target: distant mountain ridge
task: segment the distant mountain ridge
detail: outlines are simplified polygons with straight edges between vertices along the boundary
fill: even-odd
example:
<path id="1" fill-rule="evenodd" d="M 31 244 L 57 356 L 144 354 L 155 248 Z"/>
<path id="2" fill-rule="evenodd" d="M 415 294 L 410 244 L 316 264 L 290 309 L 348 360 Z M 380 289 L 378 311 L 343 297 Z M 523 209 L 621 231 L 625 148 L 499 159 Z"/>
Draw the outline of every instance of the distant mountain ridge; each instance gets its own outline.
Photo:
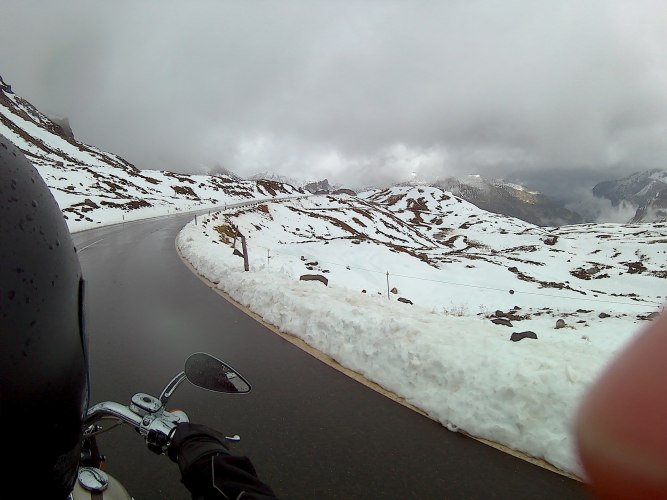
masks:
<path id="1" fill-rule="evenodd" d="M 259 180 L 260 179 L 269 179 L 283 182 L 302 189 L 312 194 L 341 194 L 356 195 L 355 191 L 348 188 L 344 188 L 340 185 L 331 185 L 327 179 L 316 181 L 307 182 L 305 181 L 298 181 L 292 178 L 276 174 L 268 173 L 264 172 L 251 176 L 251 179 Z"/>
<path id="2" fill-rule="evenodd" d="M 266 196 L 283 196 L 295 193 L 342 193 L 354 195 L 354 191 L 331 185 L 327 179 L 311 182 L 300 181 L 281 175 L 266 172 L 255 175 L 248 182 L 221 165 L 212 166 L 209 175 L 191 175 L 163 171 L 141 170 L 117 155 L 77 141 L 66 118 L 49 118 L 16 93 L 0 76 L 0 133 L 16 144 L 38 169 L 51 188 L 66 217 L 81 223 L 99 223 L 93 215 L 99 207 L 115 208 L 121 217 L 123 212 L 178 205 L 186 200 L 190 207 L 215 204 L 232 198 L 238 200 Z M 470 175 L 459 178 L 447 177 L 427 184 L 446 190 L 486 211 L 510 216 L 541 226 L 557 226 L 582 223 L 582 216 L 565 207 L 564 203 L 515 183 Z M 593 189 L 593 195 L 609 200 L 614 207 L 625 202 L 634 207 L 635 214 L 629 222 L 648 222 L 667 221 L 667 171 L 658 169 L 636 173 L 623 179 L 598 183 Z"/>
<path id="3" fill-rule="evenodd" d="M 610 200 L 613 206 L 617 206 L 622 203 L 628 203 L 637 208 L 631 222 L 652 222 L 667 221 L 667 170 L 653 169 L 635 173 L 622 179 L 601 182 L 594 186 L 592 191 L 595 196 Z"/>
<path id="4" fill-rule="evenodd" d="M 303 182 L 291 177 L 279 174 L 268 172 L 260 172 L 249 177 L 249 180 L 270 180 L 287 184 L 297 187 L 303 184 Z"/>
<path id="5" fill-rule="evenodd" d="M 486 211 L 511 216 L 539 226 L 557 226 L 582 223 L 582 219 L 580 215 L 568 209 L 561 203 L 541 193 L 529 190 L 523 186 L 494 179 L 490 179 L 477 175 L 471 175 L 459 178 L 449 177 L 428 183 L 428 185 L 448 191 Z"/>

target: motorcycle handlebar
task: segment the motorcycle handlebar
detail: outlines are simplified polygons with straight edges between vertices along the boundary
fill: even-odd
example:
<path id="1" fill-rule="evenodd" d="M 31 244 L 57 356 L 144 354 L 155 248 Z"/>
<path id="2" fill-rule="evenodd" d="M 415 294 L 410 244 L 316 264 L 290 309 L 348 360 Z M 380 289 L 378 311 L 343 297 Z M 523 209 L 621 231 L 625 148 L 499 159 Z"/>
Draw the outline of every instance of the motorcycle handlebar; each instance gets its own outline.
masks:
<path id="1" fill-rule="evenodd" d="M 187 415 L 182 412 L 168 412 L 161 408 L 154 413 L 144 413 L 143 416 L 133 410 L 135 409 L 113 402 L 101 402 L 89 409 L 85 422 L 86 427 L 89 427 L 99 420 L 109 418 L 118 420 L 131 426 L 145 439 L 150 450 L 162 455 L 167 451 L 171 437 L 176 426 L 180 422 L 187 421 Z"/>
<path id="2" fill-rule="evenodd" d="M 199 387 L 221 393 L 246 394 L 250 392 L 252 386 L 236 370 L 222 361 L 208 354 L 199 352 L 191 355 L 187 358 L 184 370 L 175 376 L 167 385 L 158 398 L 145 393 L 135 393 L 128 406 L 110 401 L 98 403 L 89 409 L 84 420 L 83 446 L 89 455 L 86 460 L 98 468 L 105 458 L 97 451 L 96 436 L 111 429 L 103 429 L 95 423 L 104 419 L 112 419 L 132 427 L 144 438 L 149 449 L 158 454 L 165 454 L 178 424 L 189 421 L 188 416 L 181 410 L 166 411 L 165 407 L 168 400 L 180 383 L 186 379 Z M 240 439 L 238 434 L 224 438 L 229 441 L 237 443 Z"/>
<path id="3" fill-rule="evenodd" d="M 142 417 L 133 412 L 126 406 L 113 402 L 101 402 L 89 409 L 85 421 L 85 426 L 89 426 L 102 419 L 107 418 L 115 418 L 130 425 L 136 429 L 140 428 L 142 421 Z"/>

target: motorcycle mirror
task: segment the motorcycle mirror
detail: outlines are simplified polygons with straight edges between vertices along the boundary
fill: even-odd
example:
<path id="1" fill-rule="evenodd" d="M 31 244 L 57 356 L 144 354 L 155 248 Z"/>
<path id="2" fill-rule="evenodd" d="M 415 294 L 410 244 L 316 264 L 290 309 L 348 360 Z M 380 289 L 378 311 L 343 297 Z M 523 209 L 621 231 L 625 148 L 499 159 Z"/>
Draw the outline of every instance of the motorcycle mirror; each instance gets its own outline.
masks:
<path id="1" fill-rule="evenodd" d="M 251 387 L 247 380 L 231 367 L 220 360 L 206 353 L 194 353 L 186 360 L 184 372 L 188 380 L 195 385 L 202 388 L 217 392 L 228 393 L 247 393 L 251 391 Z"/>

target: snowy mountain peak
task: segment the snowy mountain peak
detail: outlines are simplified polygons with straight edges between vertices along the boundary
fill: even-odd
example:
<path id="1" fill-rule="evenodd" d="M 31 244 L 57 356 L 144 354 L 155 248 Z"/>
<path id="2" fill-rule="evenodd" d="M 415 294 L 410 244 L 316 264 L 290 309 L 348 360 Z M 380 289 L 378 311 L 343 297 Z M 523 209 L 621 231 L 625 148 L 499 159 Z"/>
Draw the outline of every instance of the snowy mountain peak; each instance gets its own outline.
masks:
<path id="1" fill-rule="evenodd" d="M 336 189 L 330 185 L 328 179 L 325 179 L 320 181 L 315 181 L 307 183 L 302 187 L 309 192 L 314 194 L 319 193 L 328 193 Z"/>
<path id="2" fill-rule="evenodd" d="M 12 93 L 11 86 L 5 82 L 1 74 L 0 77 L 0 90 L 1 90 L 5 93 L 11 94 Z"/>

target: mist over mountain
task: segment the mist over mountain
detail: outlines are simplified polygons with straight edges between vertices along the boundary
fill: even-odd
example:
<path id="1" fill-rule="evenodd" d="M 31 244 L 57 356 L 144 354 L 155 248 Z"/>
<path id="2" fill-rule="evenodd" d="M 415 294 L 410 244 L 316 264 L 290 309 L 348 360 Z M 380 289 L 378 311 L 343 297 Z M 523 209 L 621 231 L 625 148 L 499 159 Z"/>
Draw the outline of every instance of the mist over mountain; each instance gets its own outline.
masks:
<path id="1" fill-rule="evenodd" d="M 653 169 L 647 171 L 637 172 L 625 178 L 602 182 L 595 185 L 592 191 L 595 196 L 609 200 L 614 207 L 627 206 L 637 208 L 631 220 L 635 222 L 653 222 L 667 220 L 667 170 Z"/>
<path id="2" fill-rule="evenodd" d="M 208 169 L 208 174 L 214 176 L 223 176 L 231 178 L 235 180 L 243 180 L 243 178 L 231 170 L 218 163 Z"/>
<path id="3" fill-rule="evenodd" d="M 451 192 L 485 210 L 514 217 L 541 226 L 557 226 L 581 223 L 582 219 L 580 215 L 565 208 L 563 204 L 538 192 L 531 191 L 523 186 L 498 180 L 484 178 L 478 175 L 472 175 L 462 178 L 447 178 L 432 184 L 435 186 Z"/>
<path id="4" fill-rule="evenodd" d="M 584 222 L 613 222 L 617 223 L 662 221 L 665 217 L 663 204 L 666 174 L 665 170 L 657 169 L 637 170 L 637 168 L 625 165 L 619 165 L 606 170 L 598 168 L 566 169 L 554 169 L 550 171 L 531 170 L 510 173 L 504 179 L 511 183 L 517 183 L 540 192 L 560 203 L 567 209 L 580 214 Z"/>
<path id="5" fill-rule="evenodd" d="M 594 195 L 609 199 L 615 207 L 622 201 L 629 201 L 639 206 L 643 206 L 652 202 L 660 192 L 667 188 L 667 172 L 659 169 L 654 169 L 642 172 L 637 172 L 625 178 L 611 181 L 599 182 L 592 190 Z"/>
<path id="6" fill-rule="evenodd" d="M 67 117 L 51 116 L 47 115 L 50 120 L 56 124 L 63 130 L 64 134 L 72 139 L 75 139 L 73 131 L 68 118 Z"/>

